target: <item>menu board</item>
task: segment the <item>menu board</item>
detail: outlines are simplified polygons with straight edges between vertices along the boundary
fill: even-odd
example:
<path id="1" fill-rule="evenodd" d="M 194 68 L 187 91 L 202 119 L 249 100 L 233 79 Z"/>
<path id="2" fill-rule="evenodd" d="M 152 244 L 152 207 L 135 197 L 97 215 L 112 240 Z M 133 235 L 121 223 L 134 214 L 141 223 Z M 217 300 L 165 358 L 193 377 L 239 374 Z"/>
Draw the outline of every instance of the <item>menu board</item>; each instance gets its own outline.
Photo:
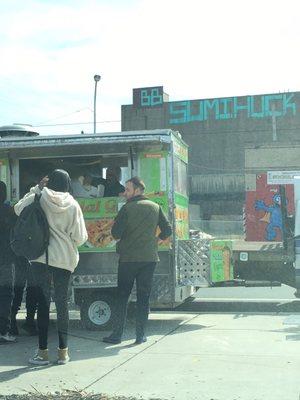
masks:
<path id="1" fill-rule="evenodd" d="M 151 150 L 151 151 L 140 153 L 138 159 L 138 164 L 139 174 L 143 180 L 146 186 L 146 193 L 148 194 L 152 193 L 153 194 L 157 192 L 166 191 L 168 183 L 167 180 L 167 152 L 161 151 L 157 151 Z"/>

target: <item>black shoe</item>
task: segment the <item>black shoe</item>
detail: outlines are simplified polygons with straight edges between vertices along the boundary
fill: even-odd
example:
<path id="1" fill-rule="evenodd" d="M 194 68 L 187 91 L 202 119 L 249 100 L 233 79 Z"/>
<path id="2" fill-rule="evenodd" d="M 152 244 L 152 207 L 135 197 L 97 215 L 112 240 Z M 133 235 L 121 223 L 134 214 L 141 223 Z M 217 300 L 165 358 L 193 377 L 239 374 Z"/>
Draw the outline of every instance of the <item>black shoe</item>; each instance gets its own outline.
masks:
<path id="1" fill-rule="evenodd" d="M 35 323 L 31 323 L 27 321 L 20 327 L 30 336 L 36 336 L 38 334 Z"/>
<path id="2" fill-rule="evenodd" d="M 141 337 L 137 337 L 135 343 L 137 345 L 147 342 L 147 337 L 143 336 Z"/>
<path id="3" fill-rule="evenodd" d="M 19 334 L 18 326 L 17 325 L 16 320 L 12 320 L 11 323 L 11 327 L 9 331 L 10 334 L 14 336 L 18 336 Z"/>
<path id="4" fill-rule="evenodd" d="M 121 339 L 117 337 L 115 337 L 111 335 L 107 337 L 105 337 L 101 340 L 106 343 L 115 344 L 119 344 L 121 343 Z"/>

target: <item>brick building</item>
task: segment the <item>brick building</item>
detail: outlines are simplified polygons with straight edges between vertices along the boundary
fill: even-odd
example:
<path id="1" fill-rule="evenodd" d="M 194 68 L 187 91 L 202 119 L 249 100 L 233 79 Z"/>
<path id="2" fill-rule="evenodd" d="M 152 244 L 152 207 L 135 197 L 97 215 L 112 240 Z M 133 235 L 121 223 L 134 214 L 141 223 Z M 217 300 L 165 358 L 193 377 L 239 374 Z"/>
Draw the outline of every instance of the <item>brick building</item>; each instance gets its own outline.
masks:
<path id="1" fill-rule="evenodd" d="M 259 146 L 265 143 L 279 142 L 291 144 L 299 140 L 300 116 L 300 92 L 294 92 L 205 99 L 170 101 L 162 86 L 133 89 L 133 101 L 131 105 L 122 105 L 122 131 L 128 130 L 168 128 L 179 131 L 185 141 L 189 146 L 189 194 L 195 216 L 205 220 L 238 218 L 242 215 L 245 196 L 245 175 L 244 146 L 250 144 Z"/>

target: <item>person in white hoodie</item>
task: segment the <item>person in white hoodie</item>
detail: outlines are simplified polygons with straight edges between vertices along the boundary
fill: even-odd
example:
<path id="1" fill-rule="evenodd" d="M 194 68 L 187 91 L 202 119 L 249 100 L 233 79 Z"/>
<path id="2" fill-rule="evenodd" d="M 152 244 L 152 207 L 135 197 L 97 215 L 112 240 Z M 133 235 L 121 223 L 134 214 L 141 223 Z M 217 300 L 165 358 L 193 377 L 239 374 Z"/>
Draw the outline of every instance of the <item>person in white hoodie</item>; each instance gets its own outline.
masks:
<path id="1" fill-rule="evenodd" d="M 34 201 L 35 194 L 41 194 L 40 204 L 47 218 L 50 230 L 50 237 L 48 249 L 48 267 L 45 253 L 36 260 L 31 261 L 31 269 L 37 297 L 37 319 L 39 342 L 38 352 L 28 361 L 32 364 L 39 365 L 49 365 L 48 346 L 48 334 L 51 284 L 53 280 L 57 315 L 57 324 L 59 344 L 58 351 L 58 364 L 64 364 L 69 361 L 68 348 L 68 332 L 69 318 L 67 298 L 70 277 L 79 262 L 79 255 L 77 247 L 85 243 L 88 237 L 81 208 L 77 202 L 70 193 L 71 187 L 71 181 L 69 175 L 66 171 L 57 169 L 41 180 L 39 184 L 31 189 L 14 207 L 16 215 L 20 215 L 23 209 Z"/>

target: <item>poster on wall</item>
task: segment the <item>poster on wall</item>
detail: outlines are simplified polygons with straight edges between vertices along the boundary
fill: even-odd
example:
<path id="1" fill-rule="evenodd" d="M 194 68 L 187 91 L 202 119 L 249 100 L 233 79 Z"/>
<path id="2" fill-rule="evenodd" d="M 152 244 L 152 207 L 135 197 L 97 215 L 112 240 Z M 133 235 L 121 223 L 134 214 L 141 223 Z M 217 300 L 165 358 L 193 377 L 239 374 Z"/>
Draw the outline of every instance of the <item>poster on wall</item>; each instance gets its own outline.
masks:
<path id="1" fill-rule="evenodd" d="M 77 200 L 82 209 L 88 234 L 88 240 L 84 245 L 79 248 L 80 252 L 99 252 L 114 251 L 116 242 L 111 235 L 111 229 L 114 219 L 118 212 L 119 206 L 123 200 L 120 198 L 108 198 L 97 198 L 93 199 L 89 198 L 78 198 Z"/>
<path id="2" fill-rule="evenodd" d="M 245 218 L 246 230 L 246 241 L 258 241 L 275 242 L 282 241 L 282 224 L 281 209 L 280 205 L 281 201 L 279 191 L 279 184 L 268 184 L 267 173 L 256 174 L 256 190 L 246 192 Z M 292 184 L 285 184 L 287 203 L 287 209 L 288 215 L 294 215 L 294 188 Z"/>
<path id="3" fill-rule="evenodd" d="M 167 153 L 162 151 L 149 151 L 139 154 L 138 163 L 139 174 L 145 183 L 146 187 L 146 194 L 154 194 L 163 191 L 163 192 L 167 190 Z"/>
<path id="4" fill-rule="evenodd" d="M 234 278 L 234 275 L 232 259 L 232 242 L 229 240 L 213 240 L 210 245 L 210 257 L 211 279 L 212 282 L 221 282 L 231 280 Z"/>

